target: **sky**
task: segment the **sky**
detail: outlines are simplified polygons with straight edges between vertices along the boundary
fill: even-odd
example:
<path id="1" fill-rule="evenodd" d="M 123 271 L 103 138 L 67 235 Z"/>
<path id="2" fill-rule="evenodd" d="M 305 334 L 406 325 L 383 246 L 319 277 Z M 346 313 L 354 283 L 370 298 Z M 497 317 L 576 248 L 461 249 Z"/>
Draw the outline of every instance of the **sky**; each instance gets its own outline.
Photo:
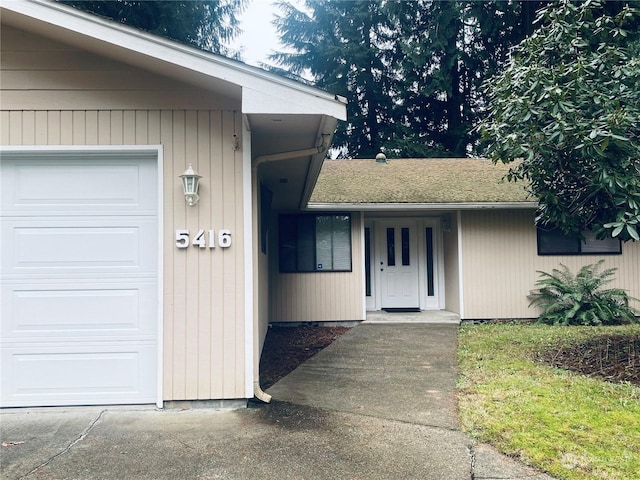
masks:
<path id="1" fill-rule="evenodd" d="M 278 38 L 275 27 L 271 23 L 274 13 L 277 13 L 277 9 L 271 0 L 251 0 L 245 11 L 241 16 L 241 24 L 240 26 L 243 31 L 230 46 L 235 49 L 243 47 L 242 55 L 244 62 L 251 65 L 258 66 L 258 62 L 266 62 L 268 55 L 279 48 Z"/>

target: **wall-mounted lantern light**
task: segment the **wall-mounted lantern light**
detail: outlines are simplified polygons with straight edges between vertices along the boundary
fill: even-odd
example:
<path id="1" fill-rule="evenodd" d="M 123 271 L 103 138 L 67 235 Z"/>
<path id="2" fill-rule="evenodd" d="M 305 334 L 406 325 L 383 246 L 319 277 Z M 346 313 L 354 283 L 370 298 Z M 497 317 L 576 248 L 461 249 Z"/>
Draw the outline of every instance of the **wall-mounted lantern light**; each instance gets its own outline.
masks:
<path id="1" fill-rule="evenodd" d="M 197 172 L 193 170 L 192 164 L 189 164 L 188 167 L 183 174 L 179 175 L 182 180 L 185 198 L 189 206 L 193 206 L 198 203 L 199 198 L 198 193 L 199 181 L 201 177 Z"/>

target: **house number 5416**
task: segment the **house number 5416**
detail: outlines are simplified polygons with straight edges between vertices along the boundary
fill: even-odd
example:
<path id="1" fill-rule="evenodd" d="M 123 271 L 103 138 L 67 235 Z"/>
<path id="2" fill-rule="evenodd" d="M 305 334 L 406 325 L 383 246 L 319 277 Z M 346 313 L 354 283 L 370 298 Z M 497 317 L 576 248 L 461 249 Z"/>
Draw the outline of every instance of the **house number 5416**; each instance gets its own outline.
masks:
<path id="1" fill-rule="evenodd" d="M 216 234 L 215 230 L 205 230 L 201 229 L 191 238 L 189 230 L 176 230 L 176 247 L 182 249 L 187 248 L 191 245 L 201 248 L 216 248 Z M 217 245 L 222 248 L 226 248 L 231 247 L 232 239 L 230 230 L 222 229 L 217 232 Z"/>

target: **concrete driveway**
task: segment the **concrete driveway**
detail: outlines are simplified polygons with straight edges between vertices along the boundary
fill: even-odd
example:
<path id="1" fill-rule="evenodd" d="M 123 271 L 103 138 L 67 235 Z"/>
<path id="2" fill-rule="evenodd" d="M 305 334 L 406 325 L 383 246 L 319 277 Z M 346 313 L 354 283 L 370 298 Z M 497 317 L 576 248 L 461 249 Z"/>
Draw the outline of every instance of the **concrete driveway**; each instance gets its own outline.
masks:
<path id="1" fill-rule="evenodd" d="M 2 442 L 0 467 L 3 479 L 239 479 L 353 480 L 424 479 L 550 479 L 496 452 L 486 445 L 477 445 L 460 431 L 456 414 L 455 390 L 457 325 L 410 324 L 406 325 L 362 324 L 353 329 L 268 390 L 275 400 L 269 405 L 253 404 L 247 409 L 228 411 L 204 409 L 185 410 L 124 407 L 88 408 L 10 409 L 2 411 L 0 429 Z"/>

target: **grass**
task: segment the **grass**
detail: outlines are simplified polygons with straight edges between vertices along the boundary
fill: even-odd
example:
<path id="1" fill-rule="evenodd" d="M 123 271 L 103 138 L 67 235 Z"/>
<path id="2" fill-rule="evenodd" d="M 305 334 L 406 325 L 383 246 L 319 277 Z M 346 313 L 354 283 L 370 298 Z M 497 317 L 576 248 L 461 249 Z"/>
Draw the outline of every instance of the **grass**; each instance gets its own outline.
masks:
<path id="1" fill-rule="evenodd" d="M 464 429 L 479 441 L 492 444 L 503 452 L 562 479 L 625 479 L 640 478 L 640 388 L 630 383 L 614 384 L 536 362 L 537 355 L 547 349 L 570 345 L 589 340 L 599 335 L 624 334 L 640 334 L 640 326 L 610 327 L 556 327 L 541 325 L 510 323 L 461 327 L 459 339 L 460 391 L 460 416 Z"/>

